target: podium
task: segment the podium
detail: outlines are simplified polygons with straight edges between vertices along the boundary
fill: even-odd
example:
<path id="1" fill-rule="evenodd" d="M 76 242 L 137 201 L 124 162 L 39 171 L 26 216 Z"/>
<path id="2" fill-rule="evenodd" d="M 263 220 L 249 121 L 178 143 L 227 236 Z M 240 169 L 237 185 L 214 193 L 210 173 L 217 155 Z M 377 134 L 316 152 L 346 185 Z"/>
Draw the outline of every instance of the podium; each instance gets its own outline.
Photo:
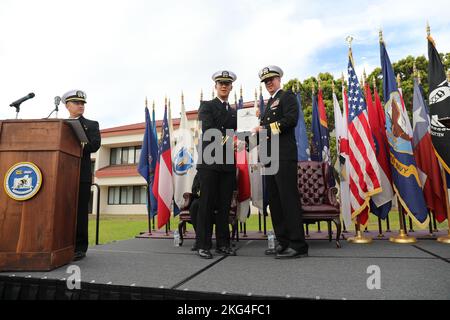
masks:
<path id="1" fill-rule="evenodd" d="M 48 271 L 66 264 L 73 260 L 76 232 L 76 226 L 80 165 L 82 150 L 81 143 L 71 126 L 63 120 L 55 119 L 51 120 L 0 120 L 0 177 L 2 185 L 0 192 L 0 271 Z M 30 199 L 24 200 L 23 194 L 28 192 Z M 37 178 L 41 174 L 41 181 Z"/>

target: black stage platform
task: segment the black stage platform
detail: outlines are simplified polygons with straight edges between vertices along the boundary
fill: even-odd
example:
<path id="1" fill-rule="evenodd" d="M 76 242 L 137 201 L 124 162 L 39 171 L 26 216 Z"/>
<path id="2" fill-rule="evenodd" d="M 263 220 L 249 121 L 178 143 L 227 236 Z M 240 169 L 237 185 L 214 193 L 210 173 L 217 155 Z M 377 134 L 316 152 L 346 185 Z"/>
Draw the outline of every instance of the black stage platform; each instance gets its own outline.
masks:
<path id="1" fill-rule="evenodd" d="M 81 290 L 68 291 L 65 279 L 70 276 L 67 266 L 48 272 L 14 272 L 0 273 L 0 298 L 5 299 L 260 299 L 283 298 L 296 299 L 411 299 L 450 300 L 450 246 L 431 240 L 422 240 L 412 245 L 400 245 L 381 240 L 368 245 L 354 245 L 341 240 L 342 248 L 337 250 L 334 241 L 310 240 L 310 257 L 291 260 L 277 260 L 264 254 L 267 244 L 265 240 L 250 240 L 241 238 L 236 244 L 238 256 L 228 257 L 214 256 L 213 260 L 203 260 L 190 251 L 192 240 L 186 239 L 183 247 L 174 247 L 172 239 L 134 239 L 90 247 L 86 258 L 72 264 L 81 267 Z M 381 289 L 369 290 L 367 286 L 371 266 L 379 267 Z"/>

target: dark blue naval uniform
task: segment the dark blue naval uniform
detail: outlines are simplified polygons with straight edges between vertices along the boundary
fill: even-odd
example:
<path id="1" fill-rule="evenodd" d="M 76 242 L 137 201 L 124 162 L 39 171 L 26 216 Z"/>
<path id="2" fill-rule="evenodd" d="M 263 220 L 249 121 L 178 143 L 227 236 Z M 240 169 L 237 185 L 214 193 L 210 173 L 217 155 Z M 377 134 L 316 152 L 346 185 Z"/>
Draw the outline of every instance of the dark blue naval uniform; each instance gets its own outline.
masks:
<path id="1" fill-rule="evenodd" d="M 230 238 L 228 222 L 229 213 L 233 191 L 236 186 L 236 166 L 234 160 L 233 136 L 229 136 L 226 140 L 226 130 L 231 129 L 236 130 L 237 124 L 237 117 L 236 110 L 230 107 L 228 103 L 223 103 L 217 98 L 210 101 L 202 101 L 199 109 L 198 118 L 202 126 L 203 137 L 206 131 L 210 129 L 216 129 L 222 132 L 222 141 L 227 141 L 223 145 L 223 158 L 209 164 L 204 163 L 204 159 L 197 166 L 200 177 L 200 195 L 196 231 L 198 235 L 197 240 L 198 249 L 210 250 L 212 247 L 211 236 L 212 238 L 212 220 L 215 208 L 217 210 L 217 214 L 215 218 L 216 224 L 216 248 L 230 247 Z M 204 158 L 204 151 L 212 141 L 201 140 L 201 151 Z M 225 159 L 227 152 L 232 155 L 231 159 L 226 159 Z"/>
<path id="2" fill-rule="evenodd" d="M 298 105 L 295 95 L 290 91 L 279 90 L 274 97 L 270 99 L 266 108 L 261 118 L 261 125 L 269 131 L 268 148 L 268 152 L 271 157 L 275 159 L 276 155 L 271 155 L 270 145 L 271 137 L 276 134 L 279 138 L 279 153 L 278 155 L 279 167 L 277 174 L 266 176 L 266 183 L 270 210 L 275 233 L 277 240 L 282 247 L 289 247 L 299 252 L 306 253 L 309 247 L 305 241 L 299 193 L 297 183 L 297 149 L 295 135 L 295 128 L 297 124 L 298 116 Z M 272 159 L 272 164 L 276 160 Z"/>

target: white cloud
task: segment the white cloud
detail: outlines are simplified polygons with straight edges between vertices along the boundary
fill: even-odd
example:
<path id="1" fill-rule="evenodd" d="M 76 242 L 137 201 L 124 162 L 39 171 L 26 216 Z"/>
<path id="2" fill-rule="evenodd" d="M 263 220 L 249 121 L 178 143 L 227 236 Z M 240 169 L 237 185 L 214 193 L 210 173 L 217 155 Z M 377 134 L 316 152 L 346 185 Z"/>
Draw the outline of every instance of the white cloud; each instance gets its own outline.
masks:
<path id="1" fill-rule="evenodd" d="M 364 66 L 368 73 L 379 64 L 378 41 L 378 29 L 382 26 L 392 62 L 407 55 L 426 54 L 425 25 L 429 19 L 440 52 L 450 52 L 449 22 L 446 13 L 447 1 L 408 2 L 404 1 L 317 1 L 228 1 L 224 3 L 195 0 L 190 1 L 98 0 L 94 1 L 18 0 L 13 1 L 3 0 L 0 6 L 0 118 L 14 118 L 14 110 L 7 106 L 14 100 L 33 91 L 37 97 L 22 104 L 21 118 L 43 118 L 52 110 L 53 97 L 73 88 L 84 89 L 88 95 L 86 116 L 100 121 L 102 128 L 144 121 L 144 99 L 156 100 L 158 119 L 162 118 L 164 95 L 171 97 L 174 117 L 178 115 L 181 91 L 184 91 L 188 111 L 197 108 L 201 88 L 205 99 L 210 98 L 213 85 L 210 75 L 223 67 L 237 72 L 236 92 L 243 86 L 245 100 L 253 99 L 255 88 L 259 87 L 258 70 L 268 64 L 277 64 L 285 70 L 285 80 L 296 77 L 301 79 L 327 71 L 339 75 L 347 66 L 347 47 L 344 39 L 349 34 L 355 35 L 354 52 L 358 72 Z M 68 115 L 62 106 L 60 117 Z"/>

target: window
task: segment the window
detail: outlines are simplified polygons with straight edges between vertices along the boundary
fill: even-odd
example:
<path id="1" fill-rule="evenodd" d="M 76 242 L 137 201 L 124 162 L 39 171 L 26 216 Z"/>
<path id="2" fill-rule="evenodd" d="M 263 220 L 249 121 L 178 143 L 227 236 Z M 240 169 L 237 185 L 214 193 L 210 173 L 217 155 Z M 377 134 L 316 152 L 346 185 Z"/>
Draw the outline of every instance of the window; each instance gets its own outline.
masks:
<path id="1" fill-rule="evenodd" d="M 111 147 L 110 160 L 110 165 L 122 165 L 137 164 L 139 161 L 141 150 L 141 146 L 130 146 L 132 147 L 112 148 Z"/>
<path id="2" fill-rule="evenodd" d="M 135 148 L 135 162 L 138 163 L 139 163 L 141 151 L 141 147 L 139 146 Z"/>
<path id="3" fill-rule="evenodd" d="M 128 150 L 130 149 L 126 148 L 122 148 L 122 162 L 120 163 L 125 164 L 129 163 L 128 162 Z"/>
<path id="4" fill-rule="evenodd" d="M 142 204 L 146 204 L 146 186 L 121 186 L 119 187 L 109 187 L 108 194 L 108 205 L 123 205 Z"/>

